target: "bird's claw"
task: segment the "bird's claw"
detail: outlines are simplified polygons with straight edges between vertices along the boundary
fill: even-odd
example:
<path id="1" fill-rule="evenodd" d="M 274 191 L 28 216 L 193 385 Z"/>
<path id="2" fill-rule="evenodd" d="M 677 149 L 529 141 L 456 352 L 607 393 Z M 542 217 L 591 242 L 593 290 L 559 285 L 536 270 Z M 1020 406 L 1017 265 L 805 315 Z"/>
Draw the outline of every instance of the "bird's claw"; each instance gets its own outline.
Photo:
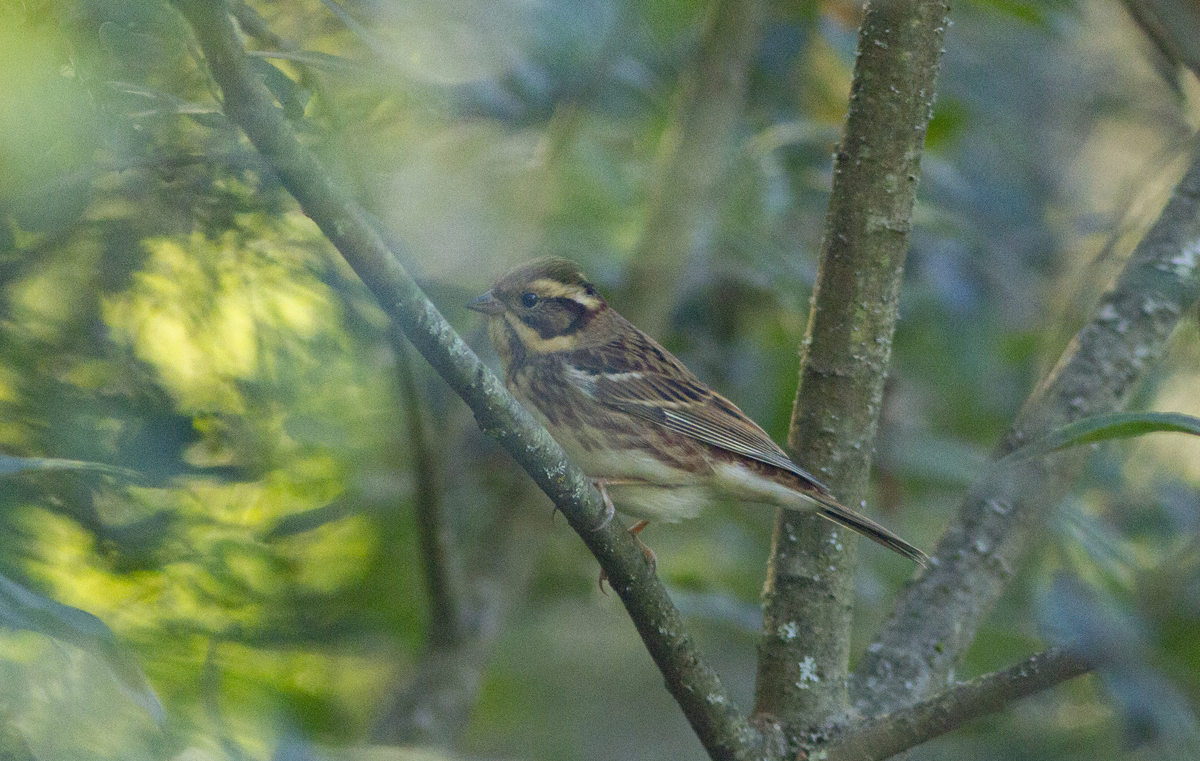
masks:
<path id="1" fill-rule="evenodd" d="M 649 521 L 641 520 L 628 530 L 643 553 L 649 566 L 651 575 L 656 574 L 657 564 L 657 557 L 653 550 L 640 539 L 639 535 L 644 528 L 649 525 Z"/>
<path id="2" fill-rule="evenodd" d="M 604 518 L 599 525 L 592 529 L 592 531 L 600 531 L 609 525 L 613 519 L 615 514 L 615 507 L 607 490 L 605 482 L 598 480 L 592 482 L 600 493 L 602 497 L 605 508 L 605 514 Z"/>
<path id="3" fill-rule="evenodd" d="M 630 534 L 641 550 L 647 561 L 649 568 L 650 575 L 655 575 L 657 567 L 657 558 L 653 550 L 640 540 L 639 533 L 650 523 L 645 520 L 641 520 L 633 526 L 628 529 Z M 598 581 L 600 592 L 607 594 L 604 587 L 605 582 L 608 580 L 605 570 L 601 568 Z"/>

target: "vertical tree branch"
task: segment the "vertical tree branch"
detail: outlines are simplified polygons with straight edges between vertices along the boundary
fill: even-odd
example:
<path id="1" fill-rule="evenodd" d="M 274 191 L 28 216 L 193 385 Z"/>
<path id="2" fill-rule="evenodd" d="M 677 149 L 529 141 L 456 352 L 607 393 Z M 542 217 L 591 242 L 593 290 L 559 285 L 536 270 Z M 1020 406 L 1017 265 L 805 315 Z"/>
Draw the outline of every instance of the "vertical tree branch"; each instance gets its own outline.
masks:
<path id="1" fill-rule="evenodd" d="M 828 483 L 835 495 L 850 506 L 863 505 L 894 328 L 924 139 L 930 115 L 948 8 L 941 0 L 892 0 L 869 4 L 859 38 L 858 56 L 844 136 L 835 159 L 833 185 L 807 336 L 802 346 L 802 371 L 788 440 L 796 461 Z M 856 545 L 850 532 L 814 516 L 781 510 L 777 516 L 765 592 L 764 631 L 760 646 L 755 715 L 775 717 L 791 738 L 844 709 L 846 698 Z"/>
<path id="2" fill-rule="evenodd" d="M 604 525 L 604 508 L 598 491 L 552 438 L 504 388 L 431 303 L 380 238 L 364 211 L 348 198 L 297 139 L 263 84 L 254 78 L 224 2 L 209 0 L 175 0 L 198 40 L 214 80 L 220 88 L 226 115 L 244 131 L 283 183 L 377 299 L 382 309 L 470 408 L 484 432 L 494 437 L 554 502 L 597 559 L 626 608 L 672 694 L 712 759 L 743 759 L 757 756 L 762 739 L 733 704 L 715 672 L 704 662 L 663 586 L 652 573 L 640 548 L 617 519 Z"/>
<path id="3" fill-rule="evenodd" d="M 663 137 L 651 190 L 648 220 L 631 262 L 620 304 L 622 312 L 651 335 L 663 334 L 688 257 L 705 246 L 714 231 L 722 184 L 736 150 L 735 139 L 745 108 L 749 74 L 759 40 L 763 13 L 763 0 L 714 0 L 696 52 L 681 77 L 680 91 L 671 113 L 671 123 Z"/>
<path id="4" fill-rule="evenodd" d="M 502 498 L 492 534 L 499 542 L 492 542 L 480 572 L 471 579 L 469 599 L 462 605 L 464 619 L 453 642 L 430 643 L 417 664 L 396 689 L 377 719 L 371 733 L 371 742 L 379 744 L 456 746 L 467 727 L 495 649 L 497 639 L 510 612 L 525 595 L 537 556 L 529 546 L 544 536 L 545 519 L 534 521 L 520 508 L 532 494 L 528 481 L 523 481 Z"/>
<path id="5" fill-rule="evenodd" d="M 459 598 L 453 584 L 452 550 L 446 536 L 439 481 L 439 468 L 426 432 L 423 404 L 415 381 L 407 343 L 397 329 L 393 329 L 391 342 L 394 349 L 413 455 L 413 469 L 416 486 L 415 509 L 423 572 L 430 608 L 428 647 L 436 649 L 456 645 L 462 636 Z"/>
<path id="6" fill-rule="evenodd" d="M 1077 450 L 1019 464 L 1001 473 L 989 468 L 975 481 L 956 518 L 938 544 L 934 562 L 925 574 L 901 593 L 889 619 L 855 673 L 853 700 L 864 715 L 878 715 L 909 705 L 945 685 L 951 671 L 1011 578 L 1045 509 L 1063 498 L 1086 461 L 1087 451 Z M 1101 298 L 1088 323 L 1076 334 L 1053 370 L 1033 392 L 1010 431 L 993 454 L 994 462 L 1023 444 L 1086 416 L 1122 410 L 1139 382 L 1163 352 L 1181 317 L 1196 308 L 1200 293 L 1200 156 L 1198 152 L 1161 214 L 1107 293 Z"/>

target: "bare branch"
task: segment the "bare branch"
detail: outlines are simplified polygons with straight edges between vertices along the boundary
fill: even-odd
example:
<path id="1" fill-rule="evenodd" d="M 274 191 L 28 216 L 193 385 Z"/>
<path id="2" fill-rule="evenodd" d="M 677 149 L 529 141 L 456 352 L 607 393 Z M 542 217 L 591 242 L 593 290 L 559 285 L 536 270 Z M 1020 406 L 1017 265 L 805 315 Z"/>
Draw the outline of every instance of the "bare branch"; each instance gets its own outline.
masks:
<path id="1" fill-rule="evenodd" d="M 696 51 L 681 76 L 680 92 L 672 110 L 670 127 L 664 135 L 652 182 L 648 221 L 631 261 L 621 304 L 622 312 L 651 335 L 662 335 L 688 258 L 706 247 L 713 232 L 720 198 L 725 194 L 720 181 L 727 175 L 736 147 L 735 138 L 745 105 L 750 71 L 758 45 L 764 9 L 762 0 L 714 0 Z"/>
<path id="2" fill-rule="evenodd" d="M 788 441 L 798 463 L 810 469 L 848 505 L 863 505 L 899 302 L 899 293 L 923 148 L 949 8 L 940 0 L 892 0 L 870 4 L 861 30 L 849 112 L 841 145 L 835 157 L 834 178 L 808 332 L 802 347 L 802 369 Z M 760 646 L 755 715 L 775 717 L 792 737 L 845 709 L 856 554 L 853 534 L 818 517 L 780 510 L 777 516 L 765 595 L 764 632 Z"/>
<path id="3" fill-rule="evenodd" d="M 420 660 L 397 686 L 371 732 L 371 743 L 401 745 L 436 745 L 452 747 L 458 744 L 472 714 L 500 633 L 511 611 L 525 596 L 537 556 L 529 547 L 544 535 L 546 524 L 542 515 L 535 521 L 521 508 L 533 489 L 528 481 L 523 481 L 502 498 L 492 536 L 500 537 L 500 546 L 490 553 L 478 575 L 470 580 L 471 596 L 462 604 L 465 614 L 454 640 L 428 643 Z"/>
<path id="4" fill-rule="evenodd" d="M 1019 464 L 1001 473 L 991 468 L 976 480 L 958 515 L 938 545 L 934 563 L 902 592 L 888 621 L 854 676 L 853 697 L 863 715 L 879 715 L 909 705 L 943 686 L 953 666 L 975 637 L 976 631 L 1011 578 L 1045 509 L 1061 500 L 1086 463 L 1086 451 L 1077 450 Z M 1139 382 L 1162 354 L 1181 317 L 1196 308 L 1200 294 L 1200 155 L 1198 152 L 1159 218 L 1141 242 L 1109 291 L 1102 296 L 1090 319 L 1072 340 L 1050 375 L 1033 392 L 1010 432 L 993 454 L 993 462 L 1024 444 L 1080 418 L 1122 410 Z"/>
<path id="5" fill-rule="evenodd" d="M 453 551 L 446 537 L 439 479 L 440 468 L 426 432 L 424 407 L 414 378 L 407 342 L 394 329 L 391 342 L 395 352 L 404 408 L 413 454 L 413 471 L 416 484 L 415 509 L 423 569 L 430 606 L 429 648 L 441 648 L 456 645 L 462 637 L 461 614 L 458 594 L 453 585 Z"/>
<path id="6" fill-rule="evenodd" d="M 678 613 L 635 542 L 616 519 L 604 527 L 604 510 L 599 493 L 543 428 L 535 422 L 455 332 L 387 248 L 362 209 L 345 195 L 311 154 L 301 146 L 266 89 L 253 75 L 224 3 L 207 0 L 175 0 L 198 39 L 211 72 L 222 93 L 226 115 L 244 131 L 306 213 L 316 223 L 374 295 L 385 312 L 473 412 L 482 429 L 497 440 L 549 495 L 598 560 L 625 606 L 672 693 L 711 757 L 722 760 L 753 757 L 759 735 L 731 703 L 715 672 L 701 658 Z"/>
<path id="7" fill-rule="evenodd" d="M 925 701 L 896 711 L 874 721 L 852 727 L 818 752 L 822 761 L 881 761 L 955 729 L 968 721 L 1000 710 L 1010 703 L 1091 671 L 1095 664 L 1082 656 L 1065 650 L 1055 649 L 1034 655 L 1002 671 L 991 673 L 952 687 Z"/>

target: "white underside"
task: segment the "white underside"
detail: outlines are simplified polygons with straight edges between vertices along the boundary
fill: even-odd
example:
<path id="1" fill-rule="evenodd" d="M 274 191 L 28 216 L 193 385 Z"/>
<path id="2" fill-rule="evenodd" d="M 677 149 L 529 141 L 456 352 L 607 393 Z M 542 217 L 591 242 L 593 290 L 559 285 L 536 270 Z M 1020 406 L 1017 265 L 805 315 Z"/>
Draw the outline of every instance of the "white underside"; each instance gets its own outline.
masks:
<path id="1" fill-rule="evenodd" d="M 646 483 L 613 483 L 606 486 L 617 510 L 633 517 L 654 522 L 672 522 L 697 517 L 704 508 L 721 496 L 747 502 L 763 503 L 795 510 L 812 511 L 816 506 L 800 493 L 732 464 L 723 463 L 714 465 L 714 475 L 708 479 L 690 478 L 691 482 L 669 486 Z"/>
<path id="2" fill-rule="evenodd" d="M 607 488 L 616 509 L 630 516 L 654 522 L 674 522 L 698 516 L 702 510 L 720 496 L 741 501 L 761 503 L 798 510 L 812 510 L 816 507 L 802 494 L 732 463 L 710 460 L 711 474 L 703 476 L 674 469 L 648 453 L 597 448 L 589 449 L 581 445 L 570 430 L 553 429 L 555 437 L 580 468 L 591 478 L 610 481 Z M 526 406 L 547 428 L 549 422 L 536 406 L 526 402 Z"/>
<path id="3" fill-rule="evenodd" d="M 679 487 L 673 488 L 651 487 L 639 484 L 614 484 L 607 487 L 616 508 L 622 513 L 641 520 L 672 523 L 698 516 L 702 510 L 712 503 L 713 497 L 711 490 L 701 487 Z"/>

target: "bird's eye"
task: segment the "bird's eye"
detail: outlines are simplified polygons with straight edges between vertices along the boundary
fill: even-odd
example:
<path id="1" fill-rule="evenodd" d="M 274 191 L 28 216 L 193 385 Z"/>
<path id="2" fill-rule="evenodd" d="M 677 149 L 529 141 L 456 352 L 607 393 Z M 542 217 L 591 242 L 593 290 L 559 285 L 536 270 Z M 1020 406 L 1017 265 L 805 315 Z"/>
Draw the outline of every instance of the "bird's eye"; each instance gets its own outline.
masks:
<path id="1" fill-rule="evenodd" d="M 521 303 L 526 308 L 533 308 L 538 303 L 539 299 L 538 295 L 532 292 L 526 292 L 521 297 Z"/>

